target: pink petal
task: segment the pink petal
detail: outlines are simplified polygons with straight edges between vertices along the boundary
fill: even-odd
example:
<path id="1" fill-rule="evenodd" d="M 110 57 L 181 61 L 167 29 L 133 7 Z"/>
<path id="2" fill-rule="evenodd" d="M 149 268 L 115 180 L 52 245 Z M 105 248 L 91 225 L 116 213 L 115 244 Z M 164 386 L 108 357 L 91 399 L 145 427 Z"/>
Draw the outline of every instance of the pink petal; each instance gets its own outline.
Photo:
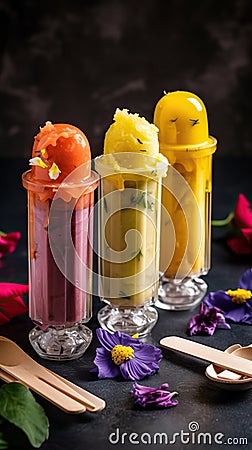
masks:
<path id="1" fill-rule="evenodd" d="M 12 232 L 5 235 L 1 235 L 0 238 L 0 258 L 5 255 L 12 253 L 15 249 L 21 236 L 21 233 L 19 232 Z"/>
<path id="2" fill-rule="evenodd" d="M 11 283 L 0 283 L 0 324 L 6 323 L 10 319 L 26 312 L 28 308 L 20 296 L 28 292 L 28 285 L 19 284 Z"/>
<path id="3" fill-rule="evenodd" d="M 0 299 L 0 308 L 8 318 L 12 318 L 19 315 L 24 313 L 27 311 L 27 307 L 20 296 L 10 299 Z"/>
<path id="4" fill-rule="evenodd" d="M 241 231 L 244 237 L 247 241 L 251 248 L 251 252 L 252 250 L 252 228 L 242 228 Z"/>
<path id="5" fill-rule="evenodd" d="M 4 283 L 0 283 L 0 299 L 5 298 L 9 298 L 14 297 L 21 296 L 27 293 L 29 288 L 29 286 L 24 284 L 17 284 L 13 283 L 3 282 Z"/>
<path id="6" fill-rule="evenodd" d="M 231 238 L 227 240 L 227 244 L 232 251 L 237 254 L 251 254 L 252 252 L 252 248 L 243 236 L 239 236 L 241 237 L 237 237 Z"/>
<path id="7" fill-rule="evenodd" d="M 240 193 L 238 196 L 237 202 L 234 210 L 235 218 L 235 224 L 240 228 L 252 228 L 252 212 L 250 207 L 250 203 L 244 195 Z"/>
<path id="8" fill-rule="evenodd" d="M 2 325 L 9 322 L 10 321 L 0 310 L 0 325 Z"/>

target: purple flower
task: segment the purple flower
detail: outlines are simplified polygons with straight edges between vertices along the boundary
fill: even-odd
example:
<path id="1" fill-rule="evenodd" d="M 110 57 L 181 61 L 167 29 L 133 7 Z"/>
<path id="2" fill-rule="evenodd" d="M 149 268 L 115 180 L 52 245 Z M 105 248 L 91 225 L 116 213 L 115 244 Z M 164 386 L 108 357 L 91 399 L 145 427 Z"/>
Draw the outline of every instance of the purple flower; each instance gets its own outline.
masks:
<path id="1" fill-rule="evenodd" d="M 177 391 L 172 393 L 166 390 L 169 387 L 167 383 L 162 384 L 159 388 L 155 388 L 143 386 L 135 382 L 133 385 L 132 395 L 135 399 L 135 404 L 136 404 L 143 408 L 166 408 L 178 405 L 178 400 L 172 400 L 173 396 L 177 395 Z"/>
<path id="2" fill-rule="evenodd" d="M 190 336 L 195 335 L 213 335 L 216 328 L 223 328 L 230 329 L 230 325 L 226 323 L 225 318 L 220 309 L 214 306 L 209 308 L 203 303 L 201 303 L 200 308 L 200 312 L 194 316 L 192 318 L 189 322 L 187 326 L 187 331 Z"/>
<path id="3" fill-rule="evenodd" d="M 98 376 L 99 379 L 106 378 L 113 378 L 121 375 L 125 380 L 139 380 L 149 375 L 152 375 L 158 371 L 158 364 L 162 357 L 161 350 L 152 345 L 145 344 L 137 339 L 118 331 L 112 334 L 100 328 L 96 330 L 97 336 L 102 346 L 96 349 L 96 356 L 93 363 L 97 366 Z"/>
<path id="4" fill-rule="evenodd" d="M 215 292 L 211 292 L 207 295 L 203 301 L 206 306 L 211 307 L 216 307 L 221 309 L 224 316 L 226 320 L 233 322 L 240 323 L 244 323 L 252 325 L 252 269 L 250 268 L 243 273 L 238 282 L 238 286 L 236 290 L 229 290 L 225 291 L 221 290 Z"/>

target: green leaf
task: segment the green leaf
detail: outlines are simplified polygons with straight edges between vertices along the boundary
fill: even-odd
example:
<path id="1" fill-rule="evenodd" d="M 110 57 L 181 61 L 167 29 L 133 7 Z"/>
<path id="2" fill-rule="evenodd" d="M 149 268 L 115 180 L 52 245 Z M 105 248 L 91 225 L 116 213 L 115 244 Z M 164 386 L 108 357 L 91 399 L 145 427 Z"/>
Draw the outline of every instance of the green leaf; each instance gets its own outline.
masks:
<path id="1" fill-rule="evenodd" d="M 40 447 L 45 440 L 48 439 L 49 433 L 49 421 L 42 407 L 36 401 L 30 390 L 21 384 L 16 382 L 2 385 L 0 389 L 0 415 L 5 419 L 19 428 L 26 434 L 31 444 L 36 448 Z"/>
<path id="2" fill-rule="evenodd" d="M 4 450 L 8 448 L 8 443 L 4 440 L 3 435 L 2 431 L 1 433 L 0 431 L 0 450 Z"/>

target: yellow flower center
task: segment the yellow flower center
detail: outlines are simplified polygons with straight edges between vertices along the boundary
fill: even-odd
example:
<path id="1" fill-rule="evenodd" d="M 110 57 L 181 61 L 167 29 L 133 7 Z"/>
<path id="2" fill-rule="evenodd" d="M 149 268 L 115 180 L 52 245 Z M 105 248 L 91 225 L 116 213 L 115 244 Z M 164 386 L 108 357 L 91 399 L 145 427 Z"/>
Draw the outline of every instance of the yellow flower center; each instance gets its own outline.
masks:
<path id="1" fill-rule="evenodd" d="M 239 288 L 235 290 L 228 290 L 227 293 L 232 299 L 232 303 L 233 302 L 237 304 L 242 304 L 244 303 L 252 297 L 252 291 Z"/>
<path id="2" fill-rule="evenodd" d="M 113 361 L 116 365 L 120 365 L 127 360 L 129 360 L 133 358 L 134 356 L 134 350 L 129 346 L 124 346 L 119 344 L 115 346 L 114 346 L 111 351 L 111 356 Z"/>

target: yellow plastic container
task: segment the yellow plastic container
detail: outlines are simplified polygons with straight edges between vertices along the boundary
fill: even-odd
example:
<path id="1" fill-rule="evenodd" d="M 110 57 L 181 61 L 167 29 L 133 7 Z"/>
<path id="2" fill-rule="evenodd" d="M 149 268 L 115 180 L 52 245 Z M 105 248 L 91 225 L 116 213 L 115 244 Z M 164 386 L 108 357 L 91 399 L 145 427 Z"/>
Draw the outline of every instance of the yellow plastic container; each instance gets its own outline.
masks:
<path id="1" fill-rule="evenodd" d="M 164 95 L 157 103 L 154 114 L 154 123 L 159 129 L 159 139 L 160 151 L 168 160 L 171 166 L 168 175 L 163 183 L 162 196 L 162 203 L 171 220 L 163 220 L 161 226 L 160 270 L 163 275 L 162 286 L 158 306 L 168 309 L 188 309 L 200 301 L 204 294 L 207 287 L 203 281 L 198 279 L 199 276 L 207 273 L 210 267 L 211 214 L 212 178 L 212 154 L 216 151 L 217 141 L 214 137 L 209 136 L 207 112 L 204 104 L 200 98 L 192 93 L 184 91 L 175 91 Z"/>

